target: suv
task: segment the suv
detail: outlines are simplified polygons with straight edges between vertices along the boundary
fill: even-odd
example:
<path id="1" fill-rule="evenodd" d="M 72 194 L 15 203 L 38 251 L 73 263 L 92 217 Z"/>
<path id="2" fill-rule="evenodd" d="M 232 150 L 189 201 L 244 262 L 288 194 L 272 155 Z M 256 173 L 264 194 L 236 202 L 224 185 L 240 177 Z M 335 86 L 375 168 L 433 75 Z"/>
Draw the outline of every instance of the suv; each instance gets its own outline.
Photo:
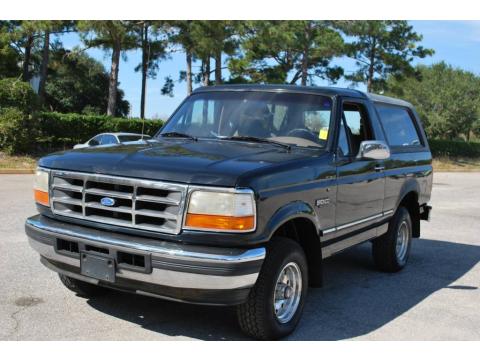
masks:
<path id="1" fill-rule="evenodd" d="M 413 238 L 420 236 L 420 220 L 428 220 L 431 208 L 428 204 L 432 185 L 432 158 L 424 131 L 413 107 L 404 101 L 347 89 L 267 85 L 206 87 L 197 89 L 177 109 L 155 137 L 142 143 L 88 148 L 56 153 L 39 160 L 34 192 L 39 214 L 26 220 L 26 231 L 31 245 L 40 255 L 41 263 L 59 274 L 62 284 L 79 294 L 92 297 L 106 287 L 172 300 L 199 304 L 236 305 L 241 329 L 255 339 L 277 339 L 291 333 L 299 322 L 309 286 L 321 286 L 323 259 L 353 246 L 370 240 L 375 263 L 381 271 L 397 272 L 407 264 Z"/>

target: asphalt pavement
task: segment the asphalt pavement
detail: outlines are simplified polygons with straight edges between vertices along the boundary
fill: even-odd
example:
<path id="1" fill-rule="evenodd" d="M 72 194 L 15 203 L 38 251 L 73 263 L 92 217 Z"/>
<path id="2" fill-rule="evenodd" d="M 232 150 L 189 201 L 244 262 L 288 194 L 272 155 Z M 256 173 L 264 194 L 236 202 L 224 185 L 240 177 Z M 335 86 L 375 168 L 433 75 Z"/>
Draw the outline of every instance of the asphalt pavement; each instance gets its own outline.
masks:
<path id="1" fill-rule="evenodd" d="M 303 317 L 297 329 L 288 340 L 480 340 L 480 173 L 435 173 L 432 200 L 433 211 L 431 222 L 422 222 L 422 237 L 414 241 L 408 266 L 398 274 L 386 274 L 374 269 L 369 242 L 348 250 L 325 261 L 325 287 L 318 289 L 310 289 Z M 63 287 L 55 274 L 40 264 L 38 255 L 29 247 L 23 228 L 26 217 L 35 214 L 32 189 L 33 175 L 0 175 L 0 340 L 246 340 L 237 326 L 235 308 L 209 307 L 176 303 L 112 291 L 100 298 L 88 299 L 77 296 Z"/>

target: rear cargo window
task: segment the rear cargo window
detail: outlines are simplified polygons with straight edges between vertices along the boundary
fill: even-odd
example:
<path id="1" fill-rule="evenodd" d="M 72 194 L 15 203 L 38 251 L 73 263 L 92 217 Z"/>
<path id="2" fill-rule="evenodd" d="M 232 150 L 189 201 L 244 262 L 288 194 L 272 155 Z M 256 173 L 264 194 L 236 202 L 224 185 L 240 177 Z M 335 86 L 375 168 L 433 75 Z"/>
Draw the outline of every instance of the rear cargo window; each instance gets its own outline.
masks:
<path id="1" fill-rule="evenodd" d="M 406 147 L 417 146 L 422 146 L 417 129 L 410 114 L 407 109 L 400 107 L 381 104 L 376 104 L 376 108 L 379 114 L 382 125 L 386 134 L 387 140 L 390 146 Z"/>

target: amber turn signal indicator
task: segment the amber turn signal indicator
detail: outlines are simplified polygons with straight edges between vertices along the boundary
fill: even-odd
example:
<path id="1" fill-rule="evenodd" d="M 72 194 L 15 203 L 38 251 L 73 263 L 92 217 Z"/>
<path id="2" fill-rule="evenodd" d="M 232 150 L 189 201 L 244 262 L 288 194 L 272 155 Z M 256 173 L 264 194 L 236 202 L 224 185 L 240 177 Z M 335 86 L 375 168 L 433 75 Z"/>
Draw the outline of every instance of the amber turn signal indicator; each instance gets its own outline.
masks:
<path id="1" fill-rule="evenodd" d="M 48 192 L 46 192 L 39 190 L 34 190 L 34 197 L 36 202 L 40 204 L 45 206 L 49 206 L 49 196 Z"/>
<path id="2" fill-rule="evenodd" d="M 221 230 L 240 231 L 244 231 L 253 230 L 255 226 L 255 221 L 254 216 L 250 216 L 236 217 L 232 216 L 216 215 L 195 214 L 187 213 L 186 218 L 185 225 L 191 228 L 206 229 Z"/>

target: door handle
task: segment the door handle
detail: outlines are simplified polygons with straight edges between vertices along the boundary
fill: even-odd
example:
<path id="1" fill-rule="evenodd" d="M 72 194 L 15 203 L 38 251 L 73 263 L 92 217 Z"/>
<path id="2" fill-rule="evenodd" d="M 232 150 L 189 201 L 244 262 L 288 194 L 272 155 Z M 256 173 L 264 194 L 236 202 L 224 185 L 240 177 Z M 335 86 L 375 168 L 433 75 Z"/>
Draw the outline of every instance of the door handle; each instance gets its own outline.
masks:
<path id="1" fill-rule="evenodd" d="M 385 170 L 385 167 L 381 165 L 378 165 L 374 167 L 374 169 L 376 172 L 380 172 Z"/>

